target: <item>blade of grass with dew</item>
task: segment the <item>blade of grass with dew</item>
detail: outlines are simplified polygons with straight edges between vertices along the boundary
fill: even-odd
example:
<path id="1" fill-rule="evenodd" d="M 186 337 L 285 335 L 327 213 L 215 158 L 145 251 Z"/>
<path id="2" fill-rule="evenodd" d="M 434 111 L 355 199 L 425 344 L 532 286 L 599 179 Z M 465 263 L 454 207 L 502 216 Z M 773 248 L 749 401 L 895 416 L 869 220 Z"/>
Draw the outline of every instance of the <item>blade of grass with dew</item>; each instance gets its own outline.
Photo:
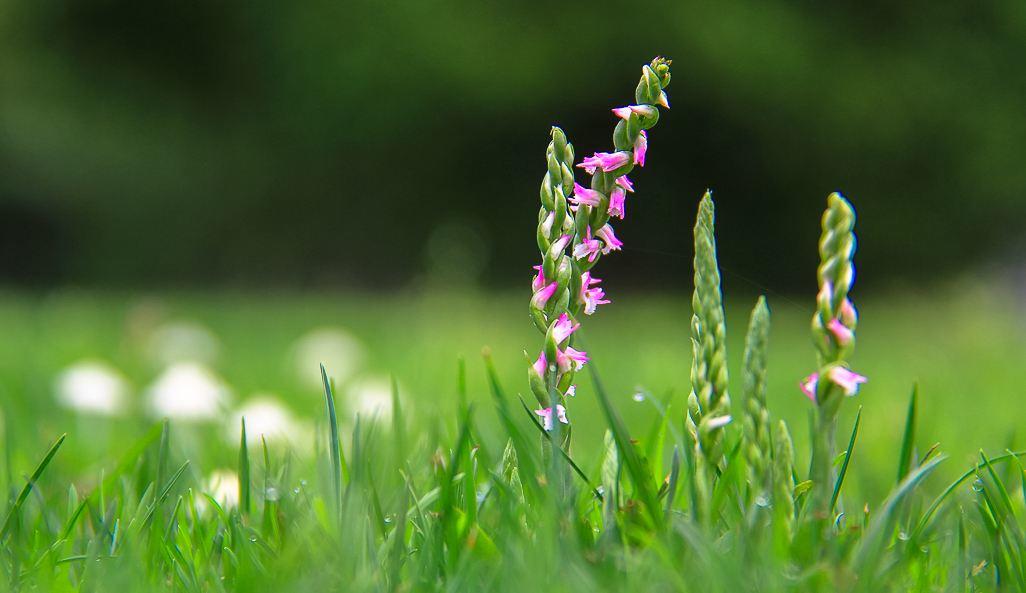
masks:
<path id="1" fill-rule="evenodd" d="M 621 458 L 631 477 L 636 490 L 655 529 L 660 530 L 665 527 L 661 514 L 661 509 L 654 491 L 650 476 L 644 467 L 624 422 L 614 408 L 607 394 L 596 369 L 595 363 L 591 362 L 588 366 L 591 378 L 600 404 L 618 447 Z"/>
<path id="2" fill-rule="evenodd" d="M 972 469 L 968 470 L 944 489 L 934 500 L 921 517 L 915 529 L 911 535 L 912 540 L 916 541 L 929 525 L 937 510 L 952 493 L 965 481 L 977 473 L 982 467 L 979 465 L 975 465 Z M 990 460 L 991 463 L 1002 463 L 1014 458 L 1026 456 L 1026 450 L 1008 453 L 997 457 Z"/>
<path id="3" fill-rule="evenodd" d="M 911 472 L 885 500 L 880 510 L 872 519 L 869 526 L 855 551 L 852 567 L 856 574 L 862 575 L 861 588 L 872 592 L 878 563 L 886 547 L 886 539 L 892 530 L 900 505 L 911 492 L 945 460 L 945 456 L 940 456 Z"/>

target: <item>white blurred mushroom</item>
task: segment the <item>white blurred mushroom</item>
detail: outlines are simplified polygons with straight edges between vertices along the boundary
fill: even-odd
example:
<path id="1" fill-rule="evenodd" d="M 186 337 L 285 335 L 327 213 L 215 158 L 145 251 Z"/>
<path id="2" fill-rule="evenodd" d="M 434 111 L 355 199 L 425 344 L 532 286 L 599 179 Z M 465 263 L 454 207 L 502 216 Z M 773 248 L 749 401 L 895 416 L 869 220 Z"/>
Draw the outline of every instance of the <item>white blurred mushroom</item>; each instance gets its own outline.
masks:
<path id="1" fill-rule="evenodd" d="M 361 418 L 368 419 L 372 417 L 376 417 L 381 420 L 387 420 L 391 419 L 393 412 L 392 389 L 391 380 L 380 376 L 371 376 L 354 381 L 346 390 L 348 407 L 353 415 L 359 414 Z M 400 386 L 400 405 L 406 399 L 401 396 L 404 392 Z"/>
<path id="2" fill-rule="evenodd" d="M 212 472 L 208 478 L 205 487 L 205 492 L 215 500 L 226 510 L 237 506 L 239 499 L 239 479 L 236 473 L 229 470 L 222 469 Z"/>
<path id="3" fill-rule="evenodd" d="M 321 386 L 321 379 L 318 366 L 323 363 L 329 376 L 339 383 L 345 382 L 359 370 L 364 358 L 363 348 L 358 340 L 348 332 L 339 327 L 322 327 L 309 331 L 298 339 L 293 348 L 293 357 L 294 371 L 300 383 L 309 388 L 318 390 Z"/>
<path id="4" fill-rule="evenodd" d="M 229 388 L 211 371 L 201 364 L 190 362 L 183 362 L 172 365 L 163 372 L 147 390 L 149 409 L 156 417 L 164 417 L 187 421 L 198 421 L 213 420 L 223 417 L 223 412 L 230 398 Z"/>
<path id="5" fill-rule="evenodd" d="M 241 419 L 245 417 L 247 442 L 250 445 L 258 445 L 262 437 L 268 441 L 283 441 L 294 444 L 302 444 L 305 438 L 305 430 L 286 407 L 284 407 L 276 397 L 270 394 L 256 394 L 231 414 L 231 426 L 226 433 L 233 443 L 238 443 L 241 436 Z"/>
<path id="6" fill-rule="evenodd" d="M 146 347 L 147 353 L 152 361 L 162 366 L 188 361 L 210 364 L 214 362 L 220 350 L 220 345 L 216 336 L 207 328 L 198 322 L 190 321 L 177 321 L 166 323 L 156 328 L 149 337 Z"/>
<path id="7" fill-rule="evenodd" d="M 115 368 L 101 361 L 84 360 L 75 363 L 61 371 L 55 382 L 56 399 L 60 405 L 80 413 L 107 416 L 121 415 L 125 411 L 129 388 L 126 380 Z"/>

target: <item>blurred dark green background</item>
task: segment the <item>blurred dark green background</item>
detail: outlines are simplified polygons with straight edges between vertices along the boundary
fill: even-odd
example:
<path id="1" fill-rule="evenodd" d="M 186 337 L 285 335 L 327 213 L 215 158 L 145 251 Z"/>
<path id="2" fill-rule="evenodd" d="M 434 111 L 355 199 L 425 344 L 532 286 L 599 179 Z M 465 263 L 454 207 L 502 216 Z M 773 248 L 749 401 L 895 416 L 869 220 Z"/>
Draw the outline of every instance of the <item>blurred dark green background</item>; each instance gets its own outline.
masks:
<path id="1" fill-rule="evenodd" d="M 639 190 L 618 230 L 628 247 L 604 272 L 646 286 L 688 282 L 692 212 L 705 186 L 717 191 L 722 265 L 742 278 L 780 290 L 812 288 L 819 211 L 828 192 L 842 189 L 860 210 L 860 267 L 870 284 L 941 278 L 982 262 L 1015 262 L 1026 226 L 1026 4 L 1019 0 L 968 3 L 759 1 L 646 3 L 443 0 L 419 2 L 339 1 L 3 0 L 0 11 L 0 281 L 6 284 L 112 286 L 276 285 L 299 287 L 396 286 L 429 279 L 502 285 L 525 282 L 534 258 L 533 227 L 548 127 L 559 123 L 583 154 L 608 148 L 613 121 L 609 108 L 629 102 L 640 66 L 658 53 L 675 59 L 670 112 L 652 135 L 649 166 L 634 177 Z"/>

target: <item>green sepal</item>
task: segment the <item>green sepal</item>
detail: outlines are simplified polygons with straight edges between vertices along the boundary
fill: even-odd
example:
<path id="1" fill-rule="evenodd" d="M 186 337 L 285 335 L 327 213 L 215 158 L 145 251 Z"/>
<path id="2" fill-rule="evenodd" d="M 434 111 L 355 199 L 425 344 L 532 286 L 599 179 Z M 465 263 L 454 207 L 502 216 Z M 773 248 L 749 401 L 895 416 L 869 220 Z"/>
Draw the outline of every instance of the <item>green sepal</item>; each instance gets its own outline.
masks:
<path id="1" fill-rule="evenodd" d="M 616 125 L 614 129 L 613 138 L 614 147 L 619 151 L 624 151 L 631 150 L 633 146 L 633 140 L 629 137 L 628 130 L 628 126 L 626 121 L 621 119 Z"/>
<path id="2" fill-rule="evenodd" d="M 567 139 L 563 131 L 558 127 L 553 126 L 551 130 L 552 143 L 554 155 L 558 161 L 566 162 L 566 149 L 568 145 Z"/>
<path id="3" fill-rule="evenodd" d="M 543 207 L 547 210 L 552 210 L 554 207 L 554 199 L 552 191 L 552 186 L 549 175 L 547 173 L 542 181 L 540 192 L 540 200 Z"/>
<path id="4" fill-rule="evenodd" d="M 659 77 L 651 67 L 646 65 L 643 68 L 642 76 L 636 91 L 635 97 L 638 104 L 656 104 L 659 98 L 662 88 Z"/>
<path id="5" fill-rule="evenodd" d="M 548 173 L 550 180 L 561 180 L 562 176 L 561 169 L 561 163 L 555 156 L 552 150 L 547 150 L 547 161 Z"/>

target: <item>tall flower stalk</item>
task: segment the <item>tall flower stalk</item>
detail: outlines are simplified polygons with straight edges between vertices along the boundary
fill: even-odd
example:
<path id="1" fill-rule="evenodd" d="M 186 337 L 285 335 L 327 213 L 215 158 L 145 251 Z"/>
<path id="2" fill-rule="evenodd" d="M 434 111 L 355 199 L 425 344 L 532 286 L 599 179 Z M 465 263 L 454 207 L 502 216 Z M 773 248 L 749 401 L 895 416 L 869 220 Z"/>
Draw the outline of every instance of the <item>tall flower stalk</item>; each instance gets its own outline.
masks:
<path id="1" fill-rule="evenodd" d="M 770 417 L 767 402 L 767 357 L 770 323 L 770 314 L 765 297 L 760 297 L 751 315 L 745 346 L 743 361 L 743 407 L 744 447 L 748 468 L 749 479 L 752 491 L 757 497 L 765 494 L 769 487 L 770 461 L 772 451 Z"/>
<path id="2" fill-rule="evenodd" d="M 854 232 L 855 213 L 849 202 L 836 192 L 828 197 L 826 210 L 822 219 L 822 231 L 819 247 L 821 262 L 818 269 L 818 283 L 817 310 L 812 319 L 812 336 L 818 351 L 818 371 L 802 380 L 801 390 L 815 403 L 816 409 L 810 477 L 813 483 L 812 511 L 819 520 L 829 518 L 834 478 L 835 436 L 838 412 L 844 397 L 855 395 L 866 378 L 850 370 L 847 361 L 854 348 L 858 316 L 849 296 L 855 277 L 853 262 L 856 245 Z"/>
<path id="3" fill-rule="evenodd" d="M 726 353 L 726 332 L 719 271 L 714 233 L 714 208 L 711 193 L 707 191 L 700 202 L 694 233 L 695 242 L 693 311 L 691 330 L 693 356 L 691 374 L 692 389 L 688 403 L 687 427 L 695 444 L 697 508 L 696 516 L 707 517 L 709 510 L 708 505 L 714 481 L 723 458 L 723 427 L 731 422 Z"/>
<path id="4" fill-rule="evenodd" d="M 558 431 L 560 423 L 570 425 L 566 410 L 567 399 L 575 394 L 574 376 L 588 360 L 587 353 L 573 348 L 573 334 L 578 328 L 580 315 L 594 314 L 598 306 L 610 303 L 592 271 L 602 256 L 621 249 L 623 244 L 616 236 L 610 219 L 625 219 L 627 195 L 635 190 L 627 175 L 637 166 L 644 166 L 648 147 L 647 132 L 659 121 L 659 107 L 669 108 L 665 87 L 670 83 L 670 60 L 657 58 L 643 68 L 633 104 L 611 110 L 618 120 L 613 134 L 614 152 L 596 152 L 575 165 L 573 148 L 563 131 L 555 127 L 551 131 L 552 139 L 546 151 L 547 169 L 541 185 L 537 233 L 537 241 L 542 260 L 533 279 L 530 313 L 536 327 L 545 336 L 542 351 L 532 363 L 529 359 L 529 380 L 532 391 L 542 407 L 536 411 L 546 429 Z M 581 168 L 592 178 L 587 186 L 575 182 L 574 168 Z M 564 448 L 569 446 L 569 433 L 567 429 L 562 440 Z"/>

